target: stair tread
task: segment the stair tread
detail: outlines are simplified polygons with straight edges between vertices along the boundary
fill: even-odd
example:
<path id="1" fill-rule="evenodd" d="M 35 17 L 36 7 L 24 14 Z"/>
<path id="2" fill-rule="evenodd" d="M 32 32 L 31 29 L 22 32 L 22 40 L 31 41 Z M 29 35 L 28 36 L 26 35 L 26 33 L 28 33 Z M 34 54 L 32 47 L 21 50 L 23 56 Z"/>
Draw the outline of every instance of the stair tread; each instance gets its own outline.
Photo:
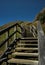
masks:
<path id="1" fill-rule="evenodd" d="M 38 42 L 38 40 L 22 40 L 19 42 Z"/>
<path id="2" fill-rule="evenodd" d="M 36 37 L 25 37 L 20 39 L 33 39 L 31 40 L 35 39 L 39 39 Z"/>
<path id="3" fill-rule="evenodd" d="M 18 50 L 38 50 L 38 48 L 29 48 L 18 47 L 14 49 Z"/>
<path id="4" fill-rule="evenodd" d="M 38 56 L 38 53 L 26 53 L 22 52 L 24 53 L 20 52 L 14 52 L 16 53 L 12 53 L 12 55 L 16 55 L 23 56 Z"/>
<path id="5" fill-rule="evenodd" d="M 20 43 L 16 45 L 30 45 L 35 46 L 36 45 L 37 46 L 39 44 L 26 44 Z"/>
<path id="6" fill-rule="evenodd" d="M 8 59 L 8 63 L 15 63 L 26 64 L 34 64 L 32 65 L 37 64 L 38 65 L 38 61 L 37 60 L 33 60 L 21 59 L 17 59 L 13 58 L 9 60 Z"/>

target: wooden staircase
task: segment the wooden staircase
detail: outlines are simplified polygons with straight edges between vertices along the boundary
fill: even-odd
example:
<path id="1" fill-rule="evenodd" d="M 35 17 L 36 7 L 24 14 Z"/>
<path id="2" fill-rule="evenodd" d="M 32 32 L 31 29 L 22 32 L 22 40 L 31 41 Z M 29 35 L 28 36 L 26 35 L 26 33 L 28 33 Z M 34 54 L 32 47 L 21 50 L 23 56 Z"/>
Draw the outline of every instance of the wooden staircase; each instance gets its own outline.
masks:
<path id="1" fill-rule="evenodd" d="M 14 54 L 13 52 L 12 54 L 12 58 L 7 61 L 9 65 L 38 65 L 38 54 L 39 56 L 38 51 L 38 39 L 33 37 L 28 37 L 26 38 L 21 38 L 19 42 L 18 40 L 15 50 Z"/>

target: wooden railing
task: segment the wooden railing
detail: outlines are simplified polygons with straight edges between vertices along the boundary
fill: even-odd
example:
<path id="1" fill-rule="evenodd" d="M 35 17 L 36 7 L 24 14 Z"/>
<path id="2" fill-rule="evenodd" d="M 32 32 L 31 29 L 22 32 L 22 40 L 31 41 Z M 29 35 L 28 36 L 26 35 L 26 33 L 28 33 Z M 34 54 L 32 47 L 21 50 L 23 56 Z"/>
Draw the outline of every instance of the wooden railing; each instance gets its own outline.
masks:
<path id="1" fill-rule="evenodd" d="M 15 49 L 16 43 L 19 39 L 20 37 L 18 39 L 17 34 L 18 32 L 22 37 L 22 33 L 18 30 L 17 29 L 18 26 L 20 29 L 24 29 L 17 23 L 13 25 L 8 27 L 9 28 L 6 28 L 0 31 L 0 36 L 4 34 L 5 32 L 6 36 L 6 39 L 1 42 L 0 43 L 0 50 L 2 46 L 3 47 L 4 44 L 6 47 L 4 51 L 0 56 L 0 65 L 4 62 L 6 62 L 6 65 L 8 65 L 7 60 L 9 59 L 8 56 L 8 55 L 12 53 L 11 50 L 14 49 Z M 13 28 L 13 32 L 10 36 L 10 32 L 9 32 L 12 27 Z M 9 42 L 9 39 L 13 36 L 14 36 L 12 42 Z"/>
<path id="2" fill-rule="evenodd" d="M 33 25 L 30 26 L 30 32 L 34 35 L 32 36 L 37 37 L 37 28 Z"/>

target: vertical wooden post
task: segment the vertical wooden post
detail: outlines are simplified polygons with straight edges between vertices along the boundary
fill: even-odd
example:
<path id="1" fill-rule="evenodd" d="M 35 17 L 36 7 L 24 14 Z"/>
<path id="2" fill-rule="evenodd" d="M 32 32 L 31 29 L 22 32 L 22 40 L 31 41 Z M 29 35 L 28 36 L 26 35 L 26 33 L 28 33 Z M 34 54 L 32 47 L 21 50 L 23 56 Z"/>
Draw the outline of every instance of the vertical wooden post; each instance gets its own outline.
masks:
<path id="1" fill-rule="evenodd" d="M 9 38 L 9 34 L 10 34 L 8 29 L 8 36 Z M 8 47 L 9 45 L 9 39 L 8 41 Z"/>
<path id="2" fill-rule="evenodd" d="M 14 41 L 16 39 L 16 35 L 14 34 Z M 16 31 L 16 27 L 14 27 L 14 32 Z"/>
<path id="3" fill-rule="evenodd" d="M 9 38 L 9 29 L 7 32 L 7 38 Z M 7 49 L 9 45 L 9 39 L 7 42 Z M 8 59 L 8 53 L 7 55 L 7 61 Z M 6 62 L 6 65 L 8 65 L 8 62 Z"/>
<path id="4" fill-rule="evenodd" d="M 5 51 L 8 47 L 9 41 L 4 44 L 6 44 L 5 47 Z M 8 32 L 4 33 L 6 34 L 6 40 L 8 38 L 9 34 Z M 7 61 L 6 63 L 5 61 L 5 65 L 8 65 Z M 8 56 L 7 54 L 7 58 L 8 60 Z"/>
<path id="5" fill-rule="evenodd" d="M 17 38 L 17 24 L 16 26 L 16 40 Z"/>
<path id="6" fill-rule="evenodd" d="M 6 40 L 8 36 L 8 35 L 7 31 L 6 34 Z M 7 45 L 8 43 L 6 41 L 6 50 L 8 46 Z"/>
<path id="7" fill-rule="evenodd" d="M 14 41 L 16 38 L 16 34 L 14 34 Z M 14 33 L 16 31 L 16 27 L 14 27 Z M 14 53 L 15 51 L 15 44 L 14 46 Z"/>
<path id="8" fill-rule="evenodd" d="M 9 36 L 9 31 L 7 31 L 6 34 L 6 40 Z M 9 39 L 6 43 L 6 50 L 9 45 Z"/>

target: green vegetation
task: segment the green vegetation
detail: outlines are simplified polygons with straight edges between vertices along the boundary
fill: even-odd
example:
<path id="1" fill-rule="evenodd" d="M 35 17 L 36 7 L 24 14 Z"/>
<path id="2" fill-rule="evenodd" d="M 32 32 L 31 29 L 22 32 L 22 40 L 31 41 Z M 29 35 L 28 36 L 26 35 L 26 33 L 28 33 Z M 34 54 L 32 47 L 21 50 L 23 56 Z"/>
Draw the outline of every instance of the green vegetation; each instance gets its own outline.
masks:
<path id="1" fill-rule="evenodd" d="M 36 16 L 35 21 L 39 20 L 42 26 L 42 28 L 45 34 L 45 9 L 44 9 Z"/>
<path id="2" fill-rule="evenodd" d="M 45 23 L 45 9 L 44 9 L 36 16 L 36 20 L 39 20 L 42 24 Z"/>

